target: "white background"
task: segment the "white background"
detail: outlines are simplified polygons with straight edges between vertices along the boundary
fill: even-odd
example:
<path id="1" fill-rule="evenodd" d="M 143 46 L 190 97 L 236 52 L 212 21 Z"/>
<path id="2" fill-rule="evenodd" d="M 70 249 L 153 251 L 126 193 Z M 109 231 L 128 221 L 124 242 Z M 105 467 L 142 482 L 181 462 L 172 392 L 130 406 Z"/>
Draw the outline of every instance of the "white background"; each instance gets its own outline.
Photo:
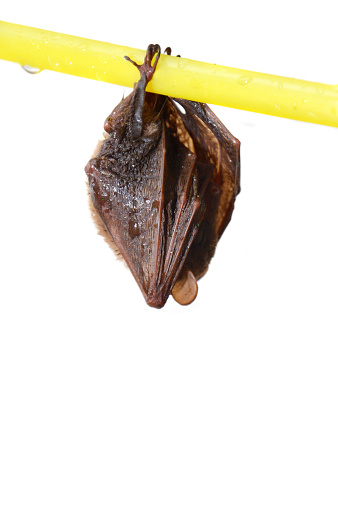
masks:
<path id="1" fill-rule="evenodd" d="M 15 63 L 0 61 L 1 227 L 0 452 L 0 507 L 162 508 L 338 507 L 338 391 L 337 258 L 338 176 L 337 129 L 217 107 L 212 108 L 242 144 L 242 192 L 236 202 L 233 218 L 221 241 L 207 275 L 200 281 L 198 299 L 185 309 L 170 299 L 163 310 L 149 309 L 131 275 L 96 232 L 88 210 L 84 168 L 102 131 L 104 119 L 129 89 L 46 71 L 31 77 Z M 288 0 L 278 4 L 264 1 L 196 4 L 174 1 L 157 4 L 104 1 L 93 4 L 61 1 L 54 3 L 21 0 L 1 6 L 2 20 L 145 49 L 150 42 L 168 46 L 184 57 L 241 68 L 337 84 L 336 20 L 330 0 L 312 4 Z"/>

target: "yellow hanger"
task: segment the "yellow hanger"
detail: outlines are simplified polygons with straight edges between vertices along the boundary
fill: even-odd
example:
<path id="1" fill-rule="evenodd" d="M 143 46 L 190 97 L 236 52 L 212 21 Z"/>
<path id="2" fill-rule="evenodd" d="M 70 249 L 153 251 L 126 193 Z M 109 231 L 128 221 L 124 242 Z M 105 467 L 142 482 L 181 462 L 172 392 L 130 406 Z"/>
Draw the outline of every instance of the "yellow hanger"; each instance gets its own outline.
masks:
<path id="1" fill-rule="evenodd" d="M 155 75 L 147 87 L 148 91 L 181 98 L 297 120 L 331 126 L 338 127 L 338 85 L 331 85 L 238 69 L 170 56 L 162 54 Z M 140 63 L 144 60 L 145 51 L 40 29 L 0 21 L 0 58 L 36 68 L 40 70 L 51 70 L 130 87 L 139 79 L 138 70 L 124 59 L 125 55 Z"/>

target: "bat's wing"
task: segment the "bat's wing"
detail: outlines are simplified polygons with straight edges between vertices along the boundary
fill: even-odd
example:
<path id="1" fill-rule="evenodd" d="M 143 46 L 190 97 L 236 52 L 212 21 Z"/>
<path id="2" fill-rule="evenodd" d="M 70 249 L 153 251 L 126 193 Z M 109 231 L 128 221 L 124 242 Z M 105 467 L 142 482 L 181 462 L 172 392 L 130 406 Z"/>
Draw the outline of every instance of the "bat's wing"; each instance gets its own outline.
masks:
<path id="1" fill-rule="evenodd" d="M 150 151 L 146 157 L 138 162 L 139 166 L 136 171 L 121 169 L 121 165 L 116 162 L 116 152 L 114 158 L 109 156 L 109 140 L 104 142 L 99 155 L 88 163 L 86 168 L 92 200 L 99 214 L 131 270 L 143 293 L 148 304 L 155 307 L 163 307 L 179 275 L 206 209 L 205 192 L 213 173 L 213 167 L 209 164 L 200 162 L 197 156 L 175 136 L 171 128 L 170 123 L 162 122 L 162 133 L 156 148 Z M 174 119 L 177 112 L 171 110 Z"/>
<path id="2" fill-rule="evenodd" d="M 198 158 L 213 165 L 214 167 L 213 181 L 220 187 L 221 191 L 220 200 L 216 220 L 216 226 L 218 238 L 219 239 L 229 222 L 233 211 L 235 199 L 240 191 L 240 141 L 232 135 L 212 111 L 206 104 L 180 99 L 174 99 L 172 104 L 179 103 L 184 109 L 186 113 L 180 115 L 186 129 L 192 138 Z"/>

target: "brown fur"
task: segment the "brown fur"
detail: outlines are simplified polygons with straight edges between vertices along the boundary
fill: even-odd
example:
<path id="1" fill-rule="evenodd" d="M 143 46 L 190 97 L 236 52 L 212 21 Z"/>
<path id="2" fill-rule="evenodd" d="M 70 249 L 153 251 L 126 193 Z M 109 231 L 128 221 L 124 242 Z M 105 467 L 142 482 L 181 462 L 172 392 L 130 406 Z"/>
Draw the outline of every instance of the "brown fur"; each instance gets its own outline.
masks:
<path id="1" fill-rule="evenodd" d="M 88 182 L 87 185 L 89 207 L 92 219 L 96 227 L 98 234 L 103 237 L 104 240 L 109 246 L 113 251 L 117 258 L 122 260 L 123 259 L 122 255 L 108 231 L 105 225 L 99 215 L 92 201 L 89 191 L 88 186 Z"/>
<path id="2" fill-rule="evenodd" d="M 113 239 L 109 233 L 106 227 L 98 213 L 92 201 L 89 190 L 88 183 L 86 181 L 89 201 L 89 207 L 92 218 L 97 230 L 98 234 L 103 237 L 104 240 L 113 251 L 116 256 L 119 260 L 123 260 L 122 254 L 120 252 Z M 104 132 L 102 136 L 102 139 L 98 141 L 94 151 L 91 158 L 96 157 L 104 140 L 110 135 Z"/>
<path id="3" fill-rule="evenodd" d="M 96 157 L 101 147 L 101 146 L 105 140 L 109 137 L 109 134 L 107 132 L 103 132 L 103 133 L 100 140 L 98 140 L 98 141 L 95 148 L 93 153 L 91 157 L 90 157 L 91 159 Z"/>

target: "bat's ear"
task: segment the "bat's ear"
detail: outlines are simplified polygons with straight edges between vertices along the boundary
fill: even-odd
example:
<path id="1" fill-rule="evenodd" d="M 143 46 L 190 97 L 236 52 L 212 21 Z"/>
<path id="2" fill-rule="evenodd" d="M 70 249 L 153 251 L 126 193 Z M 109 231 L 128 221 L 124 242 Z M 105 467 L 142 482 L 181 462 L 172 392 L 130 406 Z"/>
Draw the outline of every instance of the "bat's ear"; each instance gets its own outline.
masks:
<path id="1" fill-rule="evenodd" d="M 147 49 L 145 58 L 143 64 L 139 65 L 127 56 L 123 57 L 137 67 L 141 76 L 134 90 L 135 97 L 134 102 L 134 114 L 132 126 L 132 137 L 134 141 L 141 137 L 143 126 L 143 115 L 145 96 L 145 92 L 146 86 L 153 76 L 160 56 L 161 50 L 159 45 L 150 44 Z M 152 66 L 152 60 L 156 54 L 156 58 Z"/>
<path id="2" fill-rule="evenodd" d="M 182 305 L 187 305 L 193 302 L 197 295 L 198 291 L 198 287 L 196 279 L 193 273 L 188 269 L 182 278 L 181 276 L 175 284 L 172 290 L 172 295 L 176 302 Z"/>

